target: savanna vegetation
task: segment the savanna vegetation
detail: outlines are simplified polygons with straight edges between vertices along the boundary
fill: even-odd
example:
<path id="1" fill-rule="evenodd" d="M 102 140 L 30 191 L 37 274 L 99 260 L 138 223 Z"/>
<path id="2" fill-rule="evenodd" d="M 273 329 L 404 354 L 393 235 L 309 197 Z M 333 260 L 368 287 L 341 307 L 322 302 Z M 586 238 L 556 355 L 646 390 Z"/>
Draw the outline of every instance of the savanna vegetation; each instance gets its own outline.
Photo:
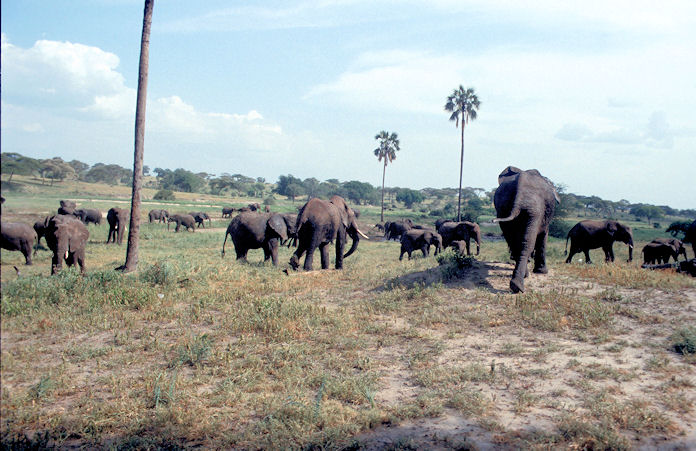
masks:
<path id="1" fill-rule="evenodd" d="M 368 190 L 366 184 L 281 176 L 277 184 L 239 175 L 214 176 L 157 169 L 144 183 L 138 271 L 126 275 L 113 270 L 124 262 L 125 246 L 105 245 L 108 225 L 90 225 L 86 276 L 71 268 L 49 278 L 51 253 L 42 246 L 29 267 L 18 252 L 2 251 L 1 410 L 2 447 L 104 447 L 119 449 L 202 447 L 206 448 L 401 449 L 473 449 L 490 445 L 522 449 L 625 449 L 670 444 L 688 447 L 696 441 L 696 353 L 696 281 L 673 270 L 649 271 L 627 262 L 626 246 L 616 243 L 617 263 L 563 264 L 564 239 L 551 238 L 547 249 L 548 275 L 531 275 L 524 295 L 509 294 L 510 255 L 497 227 L 488 222 L 495 215 L 487 191 L 463 189 L 463 213 L 479 221 L 486 236 L 477 259 L 446 252 L 439 257 L 398 262 L 399 243 L 382 241 L 375 225 L 381 214 L 381 189 Z M 263 263 L 262 251 L 251 251 L 248 264 L 219 256 L 227 220 L 220 217 L 222 206 L 239 207 L 262 200 L 275 211 L 294 211 L 310 196 L 323 196 L 340 193 L 360 212 L 361 229 L 371 235 L 345 263 L 343 271 L 283 272 L 293 249 L 281 248 L 279 268 Z M 3 153 L 2 221 L 32 222 L 56 211 L 59 199 L 72 199 L 84 208 L 128 207 L 131 188 L 113 177 L 95 184 L 85 179 L 92 168 L 82 166 L 74 178 L 55 179 L 35 171 L 7 170 Z M 654 237 L 668 237 L 668 224 L 691 219 L 695 212 L 661 209 L 661 216 L 637 216 L 634 205 L 563 193 L 561 226 L 592 217 L 615 217 L 633 226 L 636 250 Z M 401 190 L 385 188 L 385 221 L 408 217 L 423 225 L 456 213 L 457 189 L 426 189 L 407 207 Z M 156 207 L 172 212 L 205 211 L 212 217 L 212 228 L 175 233 L 161 224 L 147 224 L 146 213 Z M 601 250 L 594 250 L 594 260 L 601 263 Z M 154 200 L 159 190 L 173 194 Z M 200 184 L 184 181 L 198 176 Z"/>

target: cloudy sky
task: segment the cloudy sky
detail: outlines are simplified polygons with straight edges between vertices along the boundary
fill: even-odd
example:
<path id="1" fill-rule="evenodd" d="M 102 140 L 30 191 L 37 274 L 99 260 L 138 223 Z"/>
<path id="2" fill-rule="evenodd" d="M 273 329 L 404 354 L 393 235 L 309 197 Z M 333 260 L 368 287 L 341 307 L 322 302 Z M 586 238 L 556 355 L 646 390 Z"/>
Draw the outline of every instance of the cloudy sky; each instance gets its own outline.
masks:
<path id="1" fill-rule="evenodd" d="M 381 185 L 381 166 L 372 153 L 380 129 L 398 133 L 402 150 L 387 171 L 387 185 L 417 188 L 458 186 L 459 131 L 443 109 L 447 96 L 460 85 L 475 88 L 481 102 L 478 119 L 466 126 L 464 185 L 489 189 L 497 185 L 497 174 L 508 165 L 536 169 L 574 193 L 684 208 L 696 208 L 696 1 L 560 1 L 464 0 L 401 1 L 351 0 L 221 1 L 159 0 L 155 3 L 150 53 L 145 162 L 149 167 L 182 168 L 216 174 L 239 173 L 274 181 L 283 173 L 305 178 L 359 180 Z M 41 158 L 54 157 L 132 166 L 134 115 L 143 0 L 3 0 L 1 4 L 2 46 L 1 150 Z"/>

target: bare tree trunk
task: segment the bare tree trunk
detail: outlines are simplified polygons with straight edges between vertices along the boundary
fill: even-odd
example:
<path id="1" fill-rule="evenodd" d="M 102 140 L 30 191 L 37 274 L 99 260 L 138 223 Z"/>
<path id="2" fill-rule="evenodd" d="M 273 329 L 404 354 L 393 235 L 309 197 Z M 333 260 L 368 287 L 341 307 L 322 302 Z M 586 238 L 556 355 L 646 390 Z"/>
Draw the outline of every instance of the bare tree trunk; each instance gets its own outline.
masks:
<path id="1" fill-rule="evenodd" d="M 384 222 L 384 201 L 385 181 L 385 177 L 387 161 L 385 156 L 385 160 L 383 170 L 382 194 L 381 205 L 381 217 L 380 222 Z"/>
<path id="2" fill-rule="evenodd" d="M 458 198 L 457 217 L 457 221 L 461 221 L 461 200 L 462 184 L 463 168 L 464 146 L 464 117 L 462 117 L 461 130 L 461 145 L 460 168 L 459 187 Z"/>
<path id="3" fill-rule="evenodd" d="M 150 33 L 154 0 L 145 0 L 139 69 L 135 127 L 135 141 L 131 208 L 126 261 L 123 268 L 126 273 L 136 270 L 138 259 L 139 233 L 143 162 L 147 87 L 148 73 Z"/>

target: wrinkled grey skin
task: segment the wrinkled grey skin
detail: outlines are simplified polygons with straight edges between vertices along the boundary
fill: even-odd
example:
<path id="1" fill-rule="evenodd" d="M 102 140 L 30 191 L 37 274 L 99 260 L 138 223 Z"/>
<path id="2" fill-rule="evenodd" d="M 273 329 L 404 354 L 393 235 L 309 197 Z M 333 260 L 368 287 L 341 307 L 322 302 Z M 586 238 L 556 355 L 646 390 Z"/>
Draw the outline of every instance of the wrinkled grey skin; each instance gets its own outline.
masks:
<path id="1" fill-rule="evenodd" d="M 686 254 L 686 250 L 681 241 L 675 238 L 657 238 L 646 245 L 642 250 L 644 258 L 644 264 L 668 263 L 671 256 L 677 263 L 679 254 L 684 255 L 685 260 L 687 259 Z"/>
<path id="2" fill-rule="evenodd" d="M 99 210 L 95 209 L 77 209 L 73 211 L 73 215 L 80 219 L 85 225 L 92 223 L 98 225 L 102 223 L 102 214 Z"/>
<path id="3" fill-rule="evenodd" d="M 149 211 L 148 216 L 149 223 L 157 222 L 161 223 L 165 223 L 169 216 L 169 211 L 162 209 L 154 209 Z"/>
<path id="4" fill-rule="evenodd" d="M 264 252 L 264 261 L 271 259 L 274 266 L 278 264 L 277 258 L 279 243 L 288 238 L 288 225 L 283 215 L 275 213 L 265 213 L 245 212 L 234 217 L 228 226 L 222 248 L 222 256 L 225 256 L 225 246 L 228 234 L 234 244 L 237 260 L 246 260 L 248 250 L 262 248 Z"/>
<path id="5" fill-rule="evenodd" d="M 348 206 L 343 198 L 339 196 L 334 196 L 328 201 L 317 198 L 310 199 L 299 211 L 296 226 L 298 238 L 298 247 L 292 256 L 289 263 L 294 270 L 299 266 L 301 258 L 306 251 L 304 270 L 312 270 L 314 252 L 318 247 L 320 251 L 322 269 L 329 269 L 329 250 L 328 245 L 335 241 L 336 250 L 335 269 L 342 269 L 344 258 L 349 256 L 357 249 L 361 233 L 358 227 L 354 211 Z M 351 237 L 353 242 L 348 252 L 344 254 L 347 236 Z"/>
<path id="6" fill-rule="evenodd" d="M 405 253 L 408 254 L 408 259 L 411 260 L 411 255 L 414 250 L 421 250 L 424 258 L 429 255 L 429 251 L 431 244 L 436 248 L 433 255 L 437 255 L 442 249 L 442 236 L 433 230 L 427 229 L 411 229 L 402 235 L 401 240 L 401 252 L 399 258 L 400 262 L 402 260 Z"/>
<path id="7" fill-rule="evenodd" d="M 114 207 L 107 212 L 107 221 L 109 225 L 109 230 L 106 244 L 112 242 L 121 245 L 123 238 L 123 233 L 129 221 L 130 213 L 128 210 L 120 208 Z"/>
<path id="8" fill-rule="evenodd" d="M 449 247 L 452 242 L 457 240 L 466 242 L 466 251 L 467 255 L 471 255 L 470 248 L 470 240 L 474 240 L 476 244 L 476 255 L 480 254 L 481 233 L 479 225 L 468 221 L 455 222 L 451 221 L 446 221 L 439 226 L 438 232 L 442 237 L 443 243 L 443 247 Z"/>
<path id="9" fill-rule="evenodd" d="M 235 208 L 231 207 L 223 207 L 222 210 L 222 217 L 224 218 L 229 217 L 236 211 Z"/>
<path id="10" fill-rule="evenodd" d="M 189 212 L 188 214 L 193 217 L 197 225 L 197 227 L 201 227 L 205 228 L 204 221 L 207 219 L 209 222 L 209 227 L 211 223 L 211 220 L 208 214 L 204 212 Z"/>
<path id="11" fill-rule="evenodd" d="M 399 221 L 391 222 L 385 225 L 385 236 L 386 240 L 400 240 L 403 234 L 414 227 L 413 222 L 409 219 Z"/>
<path id="12" fill-rule="evenodd" d="M 167 223 L 167 227 L 168 231 L 171 222 L 176 222 L 175 233 L 178 232 L 181 226 L 184 226 L 187 231 L 195 232 L 196 222 L 194 217 L 188 214 L 173 214 L 168 217 Z"/>
<path id="13" fill-rule="evenodd" d="M 62 269 L 63 259 L 69 267 L 77 263 L 80 267 L 81 274 L 85 274 L 85 249 L 89 236 L 89 232 L 85 224 L 72 216 L 60 215 L 49 217 L 46 224 L 45 235 L 48 247 L 53 252 L 51 274 L 54 275 Z"/>
<path id="14" fill-rule="evenodd" d="M 74 212 L 76 208 L 76 204 L 74 201 L 66 200 L 61 200 L 60 202 L 60 206 L 57 212 L 60 215 L 72 215 Z"/>
<path id="15" fill-rule="evenodd" d="M 524 292 L 524 279 L 528 274 L 528 261 L 534 251 L 534 272 L 544 274 L 548 272 L 546 265 L 545 252 L 549 225 L 554 215 L 556 203 L 561 203 L 558 195 L 551 182 L 534 169 L 523 171 L 518 168 L 510 166 L 501 172 L 498 178 L 499 185 L 495 192 L 494 201 L 497 217 L 493 222 L 498 222 L 511 252 L 512 257 L 516 263 L 510 283 L 511 290 L 515 293 Z"/>
<path id="16" fill-rule="evenodd" d="M 612 220 L 585 220 L 576 224 L 568 233 L 566 243 L 566 248 L 570 239 L 570 250 L 565 263 L 570 263 L 575 253 L 584 252 L 586 263 L 590 265 L 591 261 L 589 254 L 590 249 L 602 248 L 605 254 L 605 262 L 613 262 L 615 258 L 613 251 L 613 244 L 616 240 L 627 244 L 629 248 L 629 255 L 628 262 L 632 261 L 633 255 L 633 237 L 631 227 Z"/>
<path id="17" fill-rule="evenodd" d="M 37 240 L 37 235 L 34 229 L 29 225 L 24 223 L 6 222 L 0 223 L 0 248 L 11 251 L 19 251 L 25 256 L 25 265 L 32 265 L 32 248 Z"/>

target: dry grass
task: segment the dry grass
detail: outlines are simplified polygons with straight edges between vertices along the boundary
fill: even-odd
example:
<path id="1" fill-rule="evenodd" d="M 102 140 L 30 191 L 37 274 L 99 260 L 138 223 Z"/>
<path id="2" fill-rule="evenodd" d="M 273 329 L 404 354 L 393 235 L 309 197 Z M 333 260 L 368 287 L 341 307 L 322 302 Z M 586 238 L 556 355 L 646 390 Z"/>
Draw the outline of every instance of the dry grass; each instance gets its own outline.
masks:
<path id="1" fill-rule="evenodd" d="M 440 267 L 434 258 L 398 262 L 398 243 L 364 241 L 342 271 L 284 272 L 291 250 L 281 249 L 281 269 L 262 264 L 261 251 L 252 251 L 247 265 L 219 256 L 225 222 L 219 220 L 212 233 L 171 233 L 160 225 L 143 224 L 139 272 L 125 275 L 112 271 L 125 257 L 125 246 L 105 245 L 106 226 L 91 227 L 85 278 L 72 269 L 48 278 L 50 253 L 40 249 L 33 267 L 22 267 L 19 253 L 2 252 L 2 445 L 9 447 L 29 446 L 147 448 L 200 446 L 207 448 L 337 448 L 388 443 L 396 449 L 487 445 L 520 448 L 619 449 L 658 443 L 693 444 L 696 370 L 692 354 L 674 352 L 674 345 L 689 342 L 696 317 L 696 282 L 674 272 L 643 271 L 635 264 L 564 265 L 561 242 L 550 242 L 550 275 L 529 277 L 527 294 L 513 295 L 507 289 L 511 268 L 504 243 L 485 242 L 480 257 L 467 268 Z M 17 218 L 37 214 L 54 200 L 35 200 L 28 214 L 9 206 Z"/>

